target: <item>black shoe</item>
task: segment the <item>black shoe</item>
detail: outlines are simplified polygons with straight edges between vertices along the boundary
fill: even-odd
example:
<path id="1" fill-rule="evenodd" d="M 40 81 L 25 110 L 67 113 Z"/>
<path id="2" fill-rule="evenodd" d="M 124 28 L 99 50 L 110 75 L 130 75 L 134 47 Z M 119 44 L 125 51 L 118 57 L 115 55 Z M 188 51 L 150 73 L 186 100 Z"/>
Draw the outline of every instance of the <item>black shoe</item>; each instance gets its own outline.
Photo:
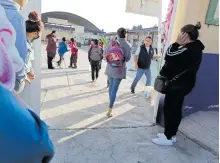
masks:
<path id="1" fill-rule="evenodd" d="M 68 66 L 68 68 L 74 68 L 72 66 Z"/>
<path id="2" fill-rule="evenodd" d="M 77 67 L 72 67 L 73 69 L 77 69 Z"/>
<path id="3" fill-rule="evenodd" d="M 56 69 L 54 67 L 50 67 L 47 69 Z"/>
<path id="4" fill-rule="evenodd" d="M 133 89 L 131 89 L 131 93 L 134 94 L 135 94 L 135 90 Z"/>

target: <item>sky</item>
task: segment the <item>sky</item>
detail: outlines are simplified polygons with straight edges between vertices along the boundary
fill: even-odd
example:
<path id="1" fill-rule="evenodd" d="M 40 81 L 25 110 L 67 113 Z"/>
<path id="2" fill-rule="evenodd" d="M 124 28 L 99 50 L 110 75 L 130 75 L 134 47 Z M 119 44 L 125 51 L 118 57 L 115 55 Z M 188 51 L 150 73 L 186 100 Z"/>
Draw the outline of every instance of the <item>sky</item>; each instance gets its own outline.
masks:
<path id="1" fill-rule="evenodd" d="M 131 28 L 135 25 L 140 25 L 140 24 L 145 28 L 154 26 L 157 22 L 157 18 L 153 17 L 144 16 L 136 14 L 126 13 L 125 10 L 126 4 L 126 0 L 61 0 L 42 0 L 42 13 L 48 12 L 51 11 L 58 11 L 69 12 L 80 16 L 88 20 L 98 27 L 100 29 L 104 29 L 105 32 L 112 32 L 116 31 L 119 27 Z M 162 0 L 163 4 L 163 10 L 162 8 L 163 18 L 165 18 L 169 1 L 170 0 Z"/>

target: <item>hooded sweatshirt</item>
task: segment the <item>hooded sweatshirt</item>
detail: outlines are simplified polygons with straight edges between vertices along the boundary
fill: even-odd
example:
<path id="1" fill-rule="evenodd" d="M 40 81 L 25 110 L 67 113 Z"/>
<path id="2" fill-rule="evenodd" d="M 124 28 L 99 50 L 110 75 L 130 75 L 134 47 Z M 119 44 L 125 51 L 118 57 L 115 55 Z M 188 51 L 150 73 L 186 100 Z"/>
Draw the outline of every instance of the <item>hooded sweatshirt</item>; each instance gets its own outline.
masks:
<path id="1" fill-rule="evenodd" d="M 15 29 L 16 33 L 16 46 L 20 55 L 24 61 L 27 55 L 26 35 L 25 28 L 26 30 L 25 23 L 24 19 L 19 11 L 19 5 L 14 2 L 11 0 L 0 0 L 0 4 L 5 10 L 6 15 L 8 19 Z"/>
<path id="2" fill-rule="evenodd" d="M 69 45 L 71 49 L 71 54 L 73 55 L 77 55 L 78 53 L 78 49 L 75 43 L 75 42 L 70 41 L 69 44 Z"/>
<path id="3" fill-rule="evenodd" d="M 24 19 L 20 13 L 19 10 L 19 5 L 14 2 L 11 0 L 0 0 L 0 4 L 5 10 L 6 15 L 10 23 L 11 23 L 15 30 L 16 34 L 16 40 L 15 45 L 18 51 L 21 58 L 22 58 L 24 62 L 27 55 L 27 48 L 26 39 L 25 24 Z M 19 80 L 23 80 L 25 77 L 25 69 L 23 66 L 23 69 L 18 72 L 16 72 L 16 79 Z"/>
<path id="4" fill-rule="evenodd" d="M 164 76 L 171 80 L 177 75 L 178 75 L 183 72 L 186 71 L 183 75 L 180 76 L 177 80 L 173 82 L 173 84 L 182 88 L 182 91 L 186 91 L 186 94 L 190 92 L 193 88 L 195 85 L 197 72 L 200 66 L 202 59 L 202 55 L 204 48 L 205 48 L 203 44 L 200 40 L 196 40 L 196 41 L 189 43 L 184 46 L 181 46 L 177 43 L 173 43 L 167 50 L 165 58 L 165 63 L 160 72 L 160 75 Z"/>
<path id="5" fill-rule="evenodd" d="M 0 111 L 0 131 L 1 135 L 0 142 L 0 162 L 3 163 L 49 163 L 52 158 L 54 154 L 54 148 L 52 143 L 49 137 L 47 126 L 35 113 L 28 109 L 22 104 L 18 100 L 15 95 L 0 83 L 0 92 L 1 96 L 0 101 L 1 106 Z"/>
<path id="6" fill-rule="evenodd" d="M 63 55 L 68 51 L 67 46 L 65 42 L 60 42 L 59 45 L 58 49 L 58 53 L 59 55 Z"/>
<path id="7" fill-rule="evenodd" d="M 0 21 L 1 19 L 0 26 L 0 37 L 1 43 L 0 41 L 1 46 L 1 50 L 0 54 L 2 59 L 2 57 L 6 58 L 9 57 L 13 64 L 12 64 L 14 76 L 15 76 L 15 73 L 23 70 L 24 66 L 24 62 L 22 58 L 20 56 L 18 52 L 16 46 L 15 48 L 16 33 L 13 27 L 9 21 L 8 20 L 5 13 L 4 9 L 0 4 Z M 3 65 L 9 64 L 5 62 Z M 0 69 L 4 68 L 1 65 Z M 6 52 L 3 52 L 4 51 Z M 15 81 L 15 78 L 14 79 Z"/>

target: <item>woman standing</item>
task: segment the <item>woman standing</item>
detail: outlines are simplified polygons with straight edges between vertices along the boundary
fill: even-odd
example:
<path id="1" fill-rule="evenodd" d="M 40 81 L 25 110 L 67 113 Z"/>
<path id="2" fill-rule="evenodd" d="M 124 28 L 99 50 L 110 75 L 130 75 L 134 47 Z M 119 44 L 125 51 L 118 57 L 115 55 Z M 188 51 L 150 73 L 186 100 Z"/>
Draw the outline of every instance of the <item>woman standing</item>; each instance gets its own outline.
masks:
<path id="1" fill-rule="evenodd" d="M 56 31 L 54 29 L 51 34 L 47 35 L 46 37 L 48 41 L 47 48 L 46 47 L 48 62 L 48 69 L 54 69 L 52 62 L 55 57 L 57 48 L 57 40 L 55 35 Z"/>
<path id="2" fill-rule="evenodd" d="M 152 140 L 154 143 L 160 145 L 173 145 L 174 142 L 176 142 L 176 134 L 181 121 L 182 115 L 181 116 L 183 101 L 184 103 L 184 97 L 191 92 L 195 85 L 197 72 L 200 66 L 202 59 L 202 54 L 205 47 L 200 40 L 198 40 L 199 35 L 199 31 L 198 31 L 201 27 L 200 23 L 197 23 L 195 26 L 190 24 L 186 25 L 181 29 L 181 33 L 178 36 L 176 42 L 171 45 L 168 49 L 166 53 L 165 60 L 166 61 L 161 71 L 160 70 L 160 75 L 167 78 L 170 82 L 165 92 L 164 112 L 165 126 L 165 132 L 161 134 L 161 133 L 157 134 L 157 138 Z"/>

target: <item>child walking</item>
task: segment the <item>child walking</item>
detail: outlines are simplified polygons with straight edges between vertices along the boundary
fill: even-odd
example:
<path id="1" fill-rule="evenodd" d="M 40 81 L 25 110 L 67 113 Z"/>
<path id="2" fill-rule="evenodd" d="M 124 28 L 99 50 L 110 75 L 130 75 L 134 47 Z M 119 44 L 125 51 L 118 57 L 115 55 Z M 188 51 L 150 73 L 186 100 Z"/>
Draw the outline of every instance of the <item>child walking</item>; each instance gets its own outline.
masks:
<path id="1" fill-rule="evenodd" d="M 64 36 L 62 39 L 62 42 L 59 43 L 58 49 L 58 53 L 60 57 L 60 60 L 57 62 L 58 64 L 59 67 L 64 59 L 64 54 L 68 51 L 66 43 L 66 39 Z"/>
<path id="2" fill-rule="evenodd" d="M 78 53 L 78 49 L 76 45 L 75 41 L 72 37 L 71 40 L 69 44 L 69 45 L 71 49 L 71 53 L 70 64 L 69 68 L 77 68 L 77 63 Z M 74 67 L 72 66 L 74 63 Z"/>

